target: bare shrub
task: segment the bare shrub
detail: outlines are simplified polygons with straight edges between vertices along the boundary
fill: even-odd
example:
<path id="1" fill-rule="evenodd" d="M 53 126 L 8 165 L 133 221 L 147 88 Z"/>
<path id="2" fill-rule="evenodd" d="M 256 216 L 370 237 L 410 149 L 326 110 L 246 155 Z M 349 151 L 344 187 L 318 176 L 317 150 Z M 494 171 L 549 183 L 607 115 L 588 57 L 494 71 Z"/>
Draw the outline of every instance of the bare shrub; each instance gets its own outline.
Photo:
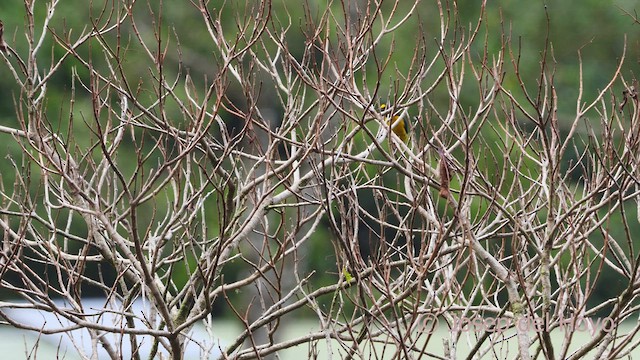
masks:
<path id="1" fill-rule="evenodd" d="M 549 41 L 541 53 L 539 73 L 529 80 L 521 72 L 519 49 L 506 33 L 491 33 L 483 25 L 486 1 L 475 6 L 479 14 L 471 23 L 463 21 L 456 2 L 438 2 L 416 35 L 420 3 L 360 1 L 305 6 L 304 19 L 292 18 L 282 4 L 263 1 L 221 6 L 203 0 L 174 4 L 130 1 L 93 3 L 86 24 L 66 24 L 58 1 L 51 1 L 44 12 L 35 1 L 25 0 L 25 36 L 13 36 L 6 19 L 2 43 L 3 72 L 11 74 L 15 113 L 11 124 L 0 125 L 13 174 L 3 173 L 1 225 L 3 231 L 2 288 L 11 298 L 2 303 L 2 318 L 12 326 L 46 334 L 84 330 L 94 346 L 76 349 L 85 356 L 182 358 L 188 346 L 197 346 L 203 357 L 260 358 L 295 346 L 307 346 L 313 358 L 321 345 L 335 357 L 459 358 L 461 343 L 471 346 L 470 358 L 511 356 L 500 342 L 515 336 L 519 358 L 578 358 L 588 353 L 610 358 L 623 357 L 636 347 L 639 324 L 624 332 L 618 325 L 637 311 L 638 278 L 635 204 L 639 204 L 639 110 L 636 85 L 621 77 L 624 54 L 605 87 L 593 93 L 580 78 L 578 98 L 561 97 L 554 85 L 554 60 Z M 214 307 L 239 320 L 244 330 L 230 343 L 200 342 L 190 336 L 193 326 L 203 323 L 215 334 Z M 16 308 L 36 309 L 59 317 L 58 325 L 35 326 L 11 315 Z M 611 326 L 594 326 L 590 341 L 574 346 L 578 324 L 598 316 L 609 320 Z M 285 324 L 304 316 L 314 319 L 317 328 L 291 338 L 281 336 Z M 392 130 L 391 115 L 412 123 L 409 141 L 403 142 Z M 608 297 L 595 300 L 596 289 L 613 281 Z M 558 107 L 575 101 L 573 115 L 559 114 Z M 86 304 L 86 294 L 103 298 L 100 306 Z M 448 330 L 443 344 L 432 327 Z M 390 102 L 383 113 L 378 109 L 382 97 Z M 624 90 L 623 97 L 614 96 L 613 85 Z M 187 22 L 166 23 L 174 16 Z M 142 312 L 132 306 L 142 300 Z"/>

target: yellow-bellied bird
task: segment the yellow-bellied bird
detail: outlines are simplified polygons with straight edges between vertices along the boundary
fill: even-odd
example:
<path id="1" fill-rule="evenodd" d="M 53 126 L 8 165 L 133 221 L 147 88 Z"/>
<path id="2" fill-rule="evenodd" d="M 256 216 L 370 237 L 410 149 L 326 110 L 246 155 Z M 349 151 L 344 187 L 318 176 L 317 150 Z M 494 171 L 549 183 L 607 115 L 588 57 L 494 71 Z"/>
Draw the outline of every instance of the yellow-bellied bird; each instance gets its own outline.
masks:
<path id="1" fill-rule="evenodd" d="M 393 114 L 395 115 L 385 117 L 387 125 L 392 126 L 392 130 L 405 144 L 409 138 L 409 134 L 408 121 L 406 121 L 402 118 L 400 118 L 398 114 Z M 380 106 L 380 111 L 383 111 L 387 109 L 387 105 L 383 103 Z"/>

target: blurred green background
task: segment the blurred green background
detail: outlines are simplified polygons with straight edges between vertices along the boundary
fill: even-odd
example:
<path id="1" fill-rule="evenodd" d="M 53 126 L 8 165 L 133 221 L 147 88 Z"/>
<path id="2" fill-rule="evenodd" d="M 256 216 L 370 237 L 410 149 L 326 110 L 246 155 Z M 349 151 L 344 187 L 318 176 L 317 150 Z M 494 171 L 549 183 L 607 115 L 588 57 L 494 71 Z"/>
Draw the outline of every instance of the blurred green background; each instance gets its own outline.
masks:
<path id="1" fill-rule="evenodd" d="M 559 115 L 561 126 L 574 118 L 579 82 L 579 50 L 582 57 L 585 101 L 592 99 L 610 80 L 621 58 L 626 39 L 627 53 L 622 72 L 624 79 L 634 79 L 639 57 L 638 27 L 627 13 L 633 13 L 636 1 L 561 0 L 547 1 L 493 1 L 488 5 L 475 51 L 480 55 L 485 51 L 492 57 L 500 50 L 502 31 L 511 39 L 513 50 L 519 52 L 521 71 L 526 82 L 534 87 L 539 77 L 541 56 L 547 35 L 551 42 L 551 52 L 555 68 L 555 84 L 559 97 Z M 165 40 L 169 45 L 165 66 L 168 78 L 175 78 L 180 68 L 182 79 L 188 73 L 198 88 L 202 88 L 216 75 L 216 55 L 198 10 L 188 1 L 164 1 L 162 5 L 162 26 Z M 380 97 L 392 98 L 398 84 L 395 70 L 406 71 L 410 65 L 418 39 L 424 39 L 425 44 L 435 46 L 439 31 L 438 10 L 435 1 L 421 1 L 414 15 L 394 33 L 385 38 L 375 52 L 391 56 L 391 65 L 380 79 Z M 342 13 L 340 2 L 313 0 L 302 6 L 300 1 L 273 0 L 273 20 L 289 27 L 285 40 L 292 54 L 302 54 L 305 42 L 306 10 L 312 17 L 321 15 L 329 3 L 335 13 Z M 51 122 L 64 129 L 68 126 L 70 89 L 74 71 L 82 78 L 87 76 L 87 71 L 76 59 L 68 58 L 61 69 L 48 84 L 47 114 Z M 90 18 L 99 16 L 101 4 L 95 0 L 91 9 L 87 2 L 61 1 L 49 26 L 60 34 L 71 32 L 73 38 L 91 27 Z M 316 269 L 318 275 L 314 278 L 317 284 L 334 283 L 338 276 L 334 252 L 327 242 L 328 230 L 318 232 L 309 246 L 308 268 Z M 0 17 L 4 24 L 4 39 L 20 54 L 27 54 L 28 45 L 25 40 L 25 6 L 18 1 L 1 1 Z M 0 66 L 0 123 L 17 127 L 16 102 L 21 90 L 5 66 Z M 150 83 L 152 78 L 147 55 L 140 47 L 132 46 L 127 51 L 124 67 L 130 78 Z M 246 1 L 211 1 L 210 6 L 221 11 L 222 28 L 230 30 L 224 36 L 233 39 L 236 19 L 244 19 Z M 1 141 L 0 146 L 2 180 L 6 190 L 12 187 L 15 172 L 8 158 L 21 162 L 22 150 L 15 141 Z M 152 41 L 155 24 L 152 16 L 143 16 L 151 12 L 160 13 L 160 2 L 137 2 L 134 11 L 139 14 L 137 25 L 148 41 Z M 92 135 L 82 121 L 82 115 L 91 116 L 90 98 L 79 96 L 75 108 L 77 124 L 73 124 L 75 142 L 86 145 Z M 457 3 L 461 26 L 467 29 L 475 22 L 480 11 L 479 1 L 461 1 Z M 50 56 L 59 59 L 65 51 L 53 42 L 51 36 L 45 36 L 43 47 L 53 51 L 41 51 L 40 66 L 50 66 Z M 263 91 L 258 99 L 263 111 L 281 115 L 284 110 L 278 107 L 279 102 L 274 91 Z M 601 281 L 609 287 L 600 286 L 593 296 L 594 302 L 619 292 L 613 274 L 605 273 Z M 239 104 L 247 102 L 241 88 L 231 80 L 226 96 Z M 81 48 L 99 64 L 104 55 L 98 46 Z M 35 6 L 38 25 L 42 25 L 43 16 L 47 9 L 45 1 Z M 232 130 L 241 126 L 240 120 L 223 113 L 225 121 Z M 146 87 L 139 96 L 142 102 L 152 102 L 155 94 Z M 167 113 L 180 119 L 179 108 L 168 102 Z M 374 233 L 362 231 L 360 243 L 366 245 Z M 128 160 L 133 168 L 135 158 L 121 155 L 120 165 L 126 166 Z M 508 75 L 504 86 L 518 87 L 514 77 Z M 462 102 L 473 102 L 473 96 L 463 93 Z M 384 1 L 383 10 L 389 10 L 395 5 L 390 1 Z M 362 203 L 364 207 L 375 213 L 374 203 Z M 85 231 L 79 223 L 72 233 L 81 234 Z M 635 216 L 635 205 L 628 208 L 629 217 Z M 617 83 L 613 93 L 622 94 L 622 87 Z M 371 66 L 369 78 L 376 79 L 375 68 Z M 230 271 L 227 280 L 232 280 L 237 271 Z M 399 7 L 408 6 L 410 2 L 401 1 Z M 640 227 L 634 222 L 634 232 L 640 231 Z M 614 225 L 611 235 L 616 237 Z M 178 43 L 182 54 L 176 51 Z"/>

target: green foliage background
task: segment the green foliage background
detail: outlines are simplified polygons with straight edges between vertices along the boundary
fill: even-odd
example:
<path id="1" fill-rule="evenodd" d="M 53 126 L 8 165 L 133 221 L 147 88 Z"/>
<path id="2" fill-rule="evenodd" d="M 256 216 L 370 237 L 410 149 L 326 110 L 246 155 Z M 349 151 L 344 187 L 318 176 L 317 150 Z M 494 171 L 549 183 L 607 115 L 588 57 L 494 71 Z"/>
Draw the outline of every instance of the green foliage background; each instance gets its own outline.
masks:
<path id="1" fill-rule="evenodd" d="M 559 96 L 560 124 L 567 124 L 574 118 L 579 82 L 579 52 L 582 58 L 585 101 L 589 101 L 610 79 L 620 60 L 626 40 L 627 54 L 622 73 L 625 79 L 632 79 L 637 69 L 639 56 L 638 27 L 627 13 L 633 13 L 636 1 L 563 0 L 539 1 L 506 0 L 490 2 L 483 20 L 481 38 L 476 41 L 476 51 L 479 58 L 486 52 L 490 58 L 500 51 L 503 30 L 512 43 L 512 51 L 520 56 L 520 66 L 524 79 L 534 92 L 539 77 L 541 56 L 547 36 L 552 44 L 550 49 L 555 68 L 555 84 Z M 169 50 L 165 70 L 177 72 L 181 66 L 183 72 L 190 75 L 197 87 L 203 88 L 216 72 L 211 40 L 201 22 L 198 10 L 187 1 L 163 1 L 139 2 L 134 9 L 141 14 L 151 11 L 162 14 L 162 24 L 154 24 L 149 17 L 139 16 L 137 24 L 145 37 L 152 41 L 154 27 L 162 27 L 163 41 L 180 46 L 182 55 Z M 375 66 L 370 66 L 366 75 L 368 84 L 380 83 L 378 97 L 392 99 L 403 86 L 402 74 L 408 72 L 418 38 L 424 38 L 429 53 L 435 51 L 440 26 L 436 1 L 421 1 L 416 14 L 375 50 L 381 57 L 390 56 L 390 65 L 378 80 Z M 321 16 L 329 5 L 336 15 L 342 12 L 339 2 L 311 0 L 303 7 L 299 1 L 273 0 L 273 22 L 289 28 L 285 40 L 292 54 L 302 54 L 307 24 L 306 10 L 312 18 Z M 86 69 L 70 57 L 48 86 L 48 118 L 62 129 L 68 127 L 70 90 L 74 70 L 80 77 L 87 76 Z M 94 0 L 92 9 L 87 2 L 61 0 L 50 27 L 60 33 L 70 32 L 75 36 L 91 27 L 90 18 L 99 16 L 100 4 Z M 310 246 L 308 266 L 317 270 L 317 284 L 335 282 L 337 275 L 333 250 L 328 239 L 331 235 L 328 230 L 319 232 Z M 28 53 L 25 38 L 25 7 L 17 1 L 1 1 L 0 17 L 4 24 L 4 39 L 20 54 Z M 0 67 L 0 123 L 16 127 L 16 102 L 20 89 L 5 67 Z M 5 189 L 12 187 L 15 171 L 10 160 L 20 162 L 22 150 L 15 141 L 1 141 L 0 146 L 0 172 Z M 212 6 L 222 12 L 226 39 L 233 40 L 236 18 L 242 18 L 248 1 L 211 1 Z M 127 53 L 125 68 L 128 73 L 144 82 L 151 82 L 155 70 L 146 68 L 145 54 L 133 46 Z M 91 105 L 80 97 L 73 118 L 78 124 L 72 124 L 77 142 L 91 138 L 82 118 L 91 115 Z M 462 26 L 468 30 L 469 24 L 476 20 L 480 10 L 478 1 L 461 1 L 457 4 Z M 276 114 L 282 114 L 283 110 L 272 106 L 278 102 L 273 91 L 260 94 L 259 105 Z M 246 98 L 238 85 L 231 82 L 226 96 L 242 105 Z M 103 55 L 97 43 L 90 44 L 82 49 L 98 63 Z M 44 48 L 53 49 L 54 58 L 60 58 L 65 51 L 46 36 Z M 478 92 L 470 84 L 463 94 L 462 103 L 472 104 Z M 42 0 L 36 7 L 36 18 L 42 21 L 47 4 Z M 168 102 L 167 113 L 179 120 L 180 113 L 176 105 Z M 239 120 L 229 115 L 225 120 L 231 129 L 241 126 Z M 518 84 L 514 76 L 508 74 L 504 86 L 517 88 Z M 135 157 L 121 156 L 120 166 L 129 162 L 132 168 L 135 164 Z M 364 248 L 370 242 L 372 233 L 364 233 L 360 241 Z M 494 139 L 499 143 L 500 133 L 485 133 L 487 140 Z M 154 93 L 142 92 L 140 98 L 152 101 Z M 383 11 L 394 6 L 392 1 L 383 1 Z M 34 184 L 34 198 L 37 199 L 38 185 Z M 621 94 L 619 83 L 614 93 Z M 497 146 L 488 141 L 482 146 Z M 409 6 L 409 2 L 401 2 L 399 6 Z M 40 61 L 41 66 L 48 66 L 47 61 Z M 611 290 L 601 287 L 598 291 L 605 292 Z M 628 208 L 629 213 L 635 213 L 635 208 Z M 425 127 L 415 126 L 416 132 Z M 497 159 L 478 159 L 491 162 Z M 599 126 L 597 119 L 591 126 Z M 374 204 L 363 204 L 371 209 Z"/>

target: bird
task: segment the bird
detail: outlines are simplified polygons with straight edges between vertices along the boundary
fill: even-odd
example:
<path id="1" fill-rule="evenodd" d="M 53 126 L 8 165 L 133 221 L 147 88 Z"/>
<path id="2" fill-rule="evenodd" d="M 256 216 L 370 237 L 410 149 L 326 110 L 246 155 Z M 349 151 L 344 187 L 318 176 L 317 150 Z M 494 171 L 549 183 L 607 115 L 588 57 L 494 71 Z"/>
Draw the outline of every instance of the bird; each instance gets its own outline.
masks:
<path id="1" fill-rule="evenodd" d="M 0 52 L 7 54 L 7 45 L 3 38 L 4 26 L 2 21 L 0 19 Z"/>
<path id="2" fill-rule="evenodd" d="M 409 138 L 409 134 L 408 121 L 406 121 L 398 115 L 394 114 L 395 115 L 385 117 L 387 125 L 392 126 L 392 130 L 405 144 Z M 384 102 L 380 106 L 380 111 L 386 110 L 388 106 Z"/>

